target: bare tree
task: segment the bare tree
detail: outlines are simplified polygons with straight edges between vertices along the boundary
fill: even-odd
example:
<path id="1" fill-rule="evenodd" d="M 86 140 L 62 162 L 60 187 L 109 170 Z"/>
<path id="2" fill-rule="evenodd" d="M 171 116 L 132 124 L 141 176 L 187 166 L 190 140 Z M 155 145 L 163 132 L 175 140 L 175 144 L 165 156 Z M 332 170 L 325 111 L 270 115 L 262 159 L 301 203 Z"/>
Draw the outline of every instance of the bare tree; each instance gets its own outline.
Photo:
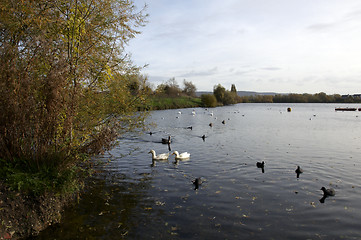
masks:
<path id="1" fill-rule="evenodd" d="M 196 95 L 197 88 L 196 87 L 191 81 L 186 81 L 184 78 L 183 82 L 184 86 L 183 91 L 186 95 L 190 96 L 195 97 Z"/>

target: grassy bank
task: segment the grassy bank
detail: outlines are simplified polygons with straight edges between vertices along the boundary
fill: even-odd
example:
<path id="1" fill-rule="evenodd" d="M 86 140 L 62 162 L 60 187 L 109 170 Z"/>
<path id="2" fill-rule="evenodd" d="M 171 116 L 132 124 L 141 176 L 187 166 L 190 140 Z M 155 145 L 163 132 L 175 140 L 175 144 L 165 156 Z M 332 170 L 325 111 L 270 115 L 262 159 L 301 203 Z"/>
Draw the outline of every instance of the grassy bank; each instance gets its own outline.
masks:
<path id="1" fill-rule="evenodd" d="M 151 110 L 175 109 L 180 108 L 189 108 L 202 107 L 202 103 L 200 98 L 195 98 L 187 96 L 175 97 L 151 96 L 150 101 Z"/>
<path id="2" fill-rule="evenodd" d="M 63 209 L 83 187 L 83 179 L 91 173 L 91 169 L 85 170 L 88 168 L 75 165 L 66 168 L 59 168 L 52 166 L 42 165 L 41 169 L 36 169 L 23 160 L 6 161 L 0 158 L 0 239 L 17 239 L 36 235 L 41 231 L 49 226 L 60 221 Z M 53 160 L 55 162 L 59 160 L 55 156 Z M 85 164 L 85 160 L 81 164 Z"/>
<path id="3" fill-rule="evenodd" d="M 63 194 L 45 193 L 40 196 L 38 196 L 18 191 L 11 190 L 4 183 L 0 181 L 0 239 L 20 239 L 39 234 L 39 232 L 51 225 L 61 221 L 61 215 L 65 206 L 72 201 L 74 196 L 70 194 Z"/>

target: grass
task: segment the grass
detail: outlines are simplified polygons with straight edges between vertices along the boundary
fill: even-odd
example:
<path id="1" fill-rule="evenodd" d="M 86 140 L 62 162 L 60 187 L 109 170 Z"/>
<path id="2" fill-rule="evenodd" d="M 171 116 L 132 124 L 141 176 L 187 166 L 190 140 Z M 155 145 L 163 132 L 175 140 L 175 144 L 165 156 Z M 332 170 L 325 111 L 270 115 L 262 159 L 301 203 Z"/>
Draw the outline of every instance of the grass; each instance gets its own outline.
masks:
<path id="1" fill-rule="evenodd" d="M 18 159 L 10 162 L 0 159 L 0 165 L 2 166 L 0 169 L 0 181 L 12 190 L 25 193 L 31 195 L 39 196 L 47 192 L 58 193 L 56 194 L 73 193 L 81 189 L 82 185 L 80 175 L 89 174 L 85 168 L 74 165 L 65 169 L 61 169 L 44 165 L 37 169 L 30 168 L 24 161 Z M 52 159 L 55 161 L 58 159 Z"/>
<path id="2" fill-rule="evenodd" d="M 200 98 L 195 98 L 187 96 L 173 97 L 168 97 L 154 96 L 151 98 L 151 102 L 152 110 L 174 109 L 181 108 L 190 108 L 201 107 L 202 103 Z"/>

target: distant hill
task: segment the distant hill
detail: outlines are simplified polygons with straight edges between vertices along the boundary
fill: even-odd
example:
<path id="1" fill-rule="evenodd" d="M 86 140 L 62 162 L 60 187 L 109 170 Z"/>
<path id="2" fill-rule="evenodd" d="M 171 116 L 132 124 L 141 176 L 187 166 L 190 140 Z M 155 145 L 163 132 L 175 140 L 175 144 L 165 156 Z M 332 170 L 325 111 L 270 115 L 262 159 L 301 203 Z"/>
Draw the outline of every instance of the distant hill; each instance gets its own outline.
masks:
<path id="1" fill-rule="evenodd" d="M 242 97 L 243 96 L 247 96 L 264 95 L 271 95 L 273 96 L 278 94 L 280 93 L 268 92 L 261 92 L 245 91 L 237 91 L 238 96 Z M 199 97 L 203 94 L 213 94 L 213 92 L 201 91 L 197 91 L 196 94 L 197 97 Z"/>

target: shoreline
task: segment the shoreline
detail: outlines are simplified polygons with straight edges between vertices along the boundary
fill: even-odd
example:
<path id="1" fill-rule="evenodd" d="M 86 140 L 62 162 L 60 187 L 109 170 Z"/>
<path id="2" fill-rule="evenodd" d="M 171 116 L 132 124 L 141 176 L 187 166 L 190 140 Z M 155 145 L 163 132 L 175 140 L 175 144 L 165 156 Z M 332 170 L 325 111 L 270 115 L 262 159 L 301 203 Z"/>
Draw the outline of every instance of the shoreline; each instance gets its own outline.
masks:
<path id="1" fill-rule="evenodd" d="M 2 182 L 0 182 L 0 239 L 20 239 L 38 235 L 41 231 L 50 226 L 61 221 L 62 214 L 66 206 L 74 200 L 74 194 L 64 195 L 50 193 L 46 193 L 40 196 L 34 196 L 10 190 L 11 189 L 6 188 Z"/>

